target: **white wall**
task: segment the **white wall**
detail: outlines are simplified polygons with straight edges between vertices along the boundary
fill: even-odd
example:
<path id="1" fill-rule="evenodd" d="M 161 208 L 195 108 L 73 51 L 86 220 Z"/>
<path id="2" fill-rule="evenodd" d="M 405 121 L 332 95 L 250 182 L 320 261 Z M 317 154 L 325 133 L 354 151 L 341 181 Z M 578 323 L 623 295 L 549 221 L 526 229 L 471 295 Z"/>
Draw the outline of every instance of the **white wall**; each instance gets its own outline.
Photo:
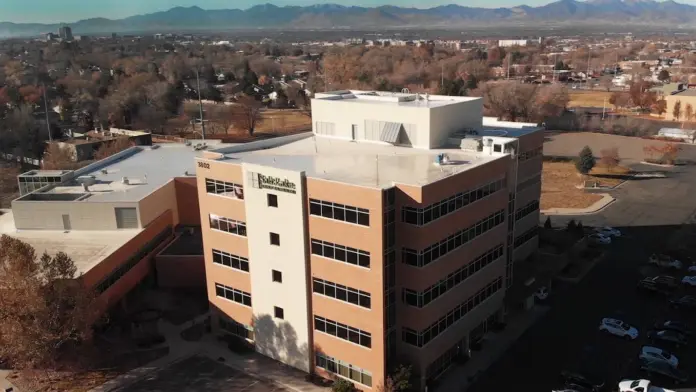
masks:
<path id="1" fill-rule="evenodd" d="M 116 207 L 131 208 L 138 208 L 138 202 L 99 203 L 74 201 L 13 201 L 12 206 L 16 228 L 20 230 L 64 230 L 62 215 L 69 215 L 72 230 L 117 230 L 115 210 Z"/>
<path id="2" fill-rule="evenodd" d="M 305 214 L 304 177 L 303 173 L 244 163 L 243 168 L 248 242 L 250 266 L 252 306 L 254 316 L 255 342 L 257 351 L 289 365 L 308 372 L 310 368 L 310 340 L 309 279 Z M 255 173 L 286 179 L 295 184 L 295 194 L 285 192 L 254 187 L 252 179 Z M 270 193 L 278 196 L 278 208 L 267 206 L 267 196 Z M 280 246 L 270 245 L 270 232 L 280 234 Z M 274 318 L 274 309 L 277 305 L 284 310 L 284 320 Z M 272 270 L 282 271 L 282 283 L 273 282 Z"/>
<path id="3" fill-rule="evenodd" d="M 443 146 L 447 141 L 448 136 L 453 132 L 468 129 L 482 129 L 483 98 L 473 100 L 460 102 L 459 103 L 433 108 L 430 114 L 430 141 L 431 148 L 438 148 Z"/>

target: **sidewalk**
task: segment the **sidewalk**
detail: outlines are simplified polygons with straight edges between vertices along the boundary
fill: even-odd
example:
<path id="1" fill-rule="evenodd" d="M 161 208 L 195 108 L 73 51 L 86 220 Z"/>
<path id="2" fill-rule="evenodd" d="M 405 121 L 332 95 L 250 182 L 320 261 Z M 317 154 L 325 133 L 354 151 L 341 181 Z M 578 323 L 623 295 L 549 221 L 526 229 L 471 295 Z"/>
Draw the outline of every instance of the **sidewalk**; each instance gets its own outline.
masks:
<path id="1" fill-rule="evenodd" d="M 0 391 L 4 391 L 10 388 L 12 388 L 12 392 L 19 392 L 19 389 L 12 384 L 7 378 L 10 374 L 12 370 L 0 370 Z"/>
<path id="2" fill-rule="evenodd" d="M 596 213 L 602 210 L 612 203 L 617 199 L 608 194 L 601 194 L 602 198 L 590 206 L 585 208 L 553 208 L 545 210 L 540 211 L 540 213 L 546 216 L 559 215 L 587 215 Z"/>
<path id="3" fill-rule="evenodd" d="M 305 373 L 255 353 L 245 356 L 241 356 L 231 351 L 212 334 L 205 334 L 201 340 L 189 342 L 182 339 L 180 333 L 191 326 L 193 322 L 187 322 L 179 326 L 173 325 L 163 320 L 159 320 L 159 330 L 166 338 L 170 348 L 170 354 L 120 376 L 90 391 L 91 392 L 113 392 L 121 390 L 127 390 L 128 386 L 161 369 L 194 355 L 204 355 L 214 360 L 224 357 L 224 362 L 219 362 L 242 372 L 276 384 L 290 391 L 297 392 L 327 392 L 327 388 L 319 387 L 305 380 Z M 201 323 L 209 316 L 205 314 L 193 319 L 197 323 Z"/>
<path id="4" fill-rule="evenodd" d="M 485 337 L 483 348 L 480 352 L 472 352 L 472 358 L 464 364 L 455 365 L 448 369 L 442 378 L 438 381 L 437 386 L 433 389 L 440 391 L 465 392 L 472 383 L 470 380 L 476 375 L 484 372 L 494 363 L 501 358 L 512 344 L 551 308 L 547 306 L 536 305 L 535 307 L 526 312 L 518 314 L 510 317 L 504 330 L 500 332 L 489 332 Z"/>

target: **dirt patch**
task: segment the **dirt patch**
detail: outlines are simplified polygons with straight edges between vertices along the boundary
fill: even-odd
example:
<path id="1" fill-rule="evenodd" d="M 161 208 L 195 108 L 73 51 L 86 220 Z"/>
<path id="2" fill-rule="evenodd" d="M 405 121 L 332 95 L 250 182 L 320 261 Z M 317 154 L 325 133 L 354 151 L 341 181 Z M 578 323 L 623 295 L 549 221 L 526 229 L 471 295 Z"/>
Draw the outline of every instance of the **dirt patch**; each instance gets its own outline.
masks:
<path id="1" fill-rule="evenodd" d="M 542 189 L 540 203 L 541 210 L 553 208 L 585 208 L 590 206 L 602 198 L 602 196 L 595 194 L 587 193 L 583 190 L 576 187 L 582 183 L 583 179 L 572 162 L 544 162 L 542 172 Z"/>
<path id="2" fill-rule="evenodd" d="M 610 107 L 609 100 L 612 93 L 604 91 L 570 91 L 569 94 L 570 101 L 567 107 L 603 107 L 606 98 L 606 104 L 608 108 Z"/>

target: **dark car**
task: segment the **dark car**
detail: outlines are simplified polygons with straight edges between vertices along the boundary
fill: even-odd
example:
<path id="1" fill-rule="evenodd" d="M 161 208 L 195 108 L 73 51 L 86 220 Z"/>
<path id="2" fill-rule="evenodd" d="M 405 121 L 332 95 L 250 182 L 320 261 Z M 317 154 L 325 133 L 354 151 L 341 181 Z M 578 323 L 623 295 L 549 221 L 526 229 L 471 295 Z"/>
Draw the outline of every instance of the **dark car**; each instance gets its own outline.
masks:
<path id="1" fill-rule="evenodd" d="M 637 287 L 640 290 L 647 292 L 660 294 L 667 295 L 671 294 L 673 289 L 667 286 L 658 283 L 654 281 L 650 278 L 646 278 L 638 282 Z"/>
<path id="2" fill-rule="evenodd" d="M 675 277 L 666 275 L 659 275 L 654 277 L 648 278 L 649 279 L 653 281 L 657 284 L 670 289 L 675 289 L 679 286 L 679 282 Z"/>
<path id="3" fill-rule="evenodd" d="M 675 308 L 692 309 L 696 309 L 696 297 L 689 295 L 688 295 L 670 300 L 670 305 Z"/>
<path id="4" fill-rule="evenodd" d="M 580 385 L 574 384 L 568 384 L 563 387 L 558 389 L 551 390 L 553 391 L 551 392 L 592 392 L 593 390 Z"/>
<path id="5" fill-rule="evenodd" d="M 587 374 L 583 374 L 575 372 L 563 371 L 561 374 L 562 381 L 564 382 L 566 386 L 573 385 L 579 386 L 591 391 L 596 392 L 601 391 L 605 384 L 604 381 L 593 376 Z"/>
<path id="6" fill-rule="evenodd" d="M 689 375 L 685 372 L 674 368 L 667 363 L 660 361 L 641 361 L 640 369 L 646 372 L 651 375 L 659 375 L 670 379 L 677 383 L 685 382 L 689 380 Z"/>
<path id="7" fill-rule="evenodd" d="M 654 328 L 658 330 L 669 330 L 681 333 L 685 335 L 691 335 L 691 332 L 686 324 L 682 322 L 673 320 L 667 320 L 667 321 L 655 324 Z"/>
<path id="8" fill-rule="evenodd" d="M 672 330 L 653 330 L 648 332 L 648 337 L 651 341 L 656 342 L 661 342 L 670 343 L 678 347 L 687 345 L 688 341 L 686 335 L 682 333 Z"/>

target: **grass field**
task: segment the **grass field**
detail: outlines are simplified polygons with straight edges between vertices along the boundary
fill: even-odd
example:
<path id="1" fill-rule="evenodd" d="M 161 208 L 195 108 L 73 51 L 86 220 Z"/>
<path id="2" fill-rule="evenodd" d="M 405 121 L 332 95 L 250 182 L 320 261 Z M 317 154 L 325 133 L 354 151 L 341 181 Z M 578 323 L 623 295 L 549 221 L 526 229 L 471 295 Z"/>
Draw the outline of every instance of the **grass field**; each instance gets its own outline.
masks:
<path id="1" fill-rule="evenodd" d="M 621 177 L 629 173 L 629 169 L 619 166 L 610 171 L 605 167 L 599 165 L 585 178 L 578 173 L 573 162 L 544 162 L 542 172 L 542 191 L 540 203 L 541 210 L 553 208 L 585 208 L 590 206 L 602 198 L 602 196 L 595 194 L 587 193 L 582 189 L 576 188 L 582 185 L 584 180 L 591 181 L 598 181 L 601 186 L 615 186 L 624 181 Z"/>
<path id="2" fill-rule="evenodd" d="M 605 91 L 591 91 L 575 90 L 571 90 L 569 93 L 570 101 L 567 107 L 603 107 L 605 98 L 608 106 L 610 106 L 608 102 L 610 97 L 612 93 Z"/>

